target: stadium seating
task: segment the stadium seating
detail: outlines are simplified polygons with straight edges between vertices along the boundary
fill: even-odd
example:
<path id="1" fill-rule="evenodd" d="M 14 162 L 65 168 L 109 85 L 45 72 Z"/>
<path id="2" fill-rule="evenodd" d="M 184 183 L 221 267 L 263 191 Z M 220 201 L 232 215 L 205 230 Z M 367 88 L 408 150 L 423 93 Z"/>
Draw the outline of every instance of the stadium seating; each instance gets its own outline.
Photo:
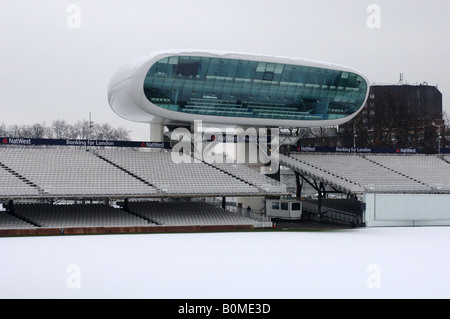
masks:
<path id="1" fill-rule="evenodd" d="M 429 192 L 433 189 L 426 183 L 418 179 L 397 172 L 373 160 L 374 157 L 357 155 L 335 154 L 303 154 L 295 153 L 288 156 L 280 156 L 280 161 L 287 166 L 289 166 L 296 170 L 315 176 L 326 183 L 339 189 L 354 193 L 361 193 L 365 191 L 388 192 Z M 424 164 L 417 161 L 417 157 L 411 157 L 419 166 Z M 436 161 L 440 160 L 435 157 Z"/>
<path id="2" fill-rule="evenodd" d="M 366 158 L 385 167 L 392 171 L 425 184 L 432 189 L 450 191 L 450 164 L 433 155 L 412 155 L 394 156 L 370 155 Z"/>
<path id="3" fill-rule="evenodd" d="M 36 226 L 25 221 L 21 219 L 7 213 L 3 211 L 0 211 L 0 229 L 22 229 L 35 228 Z"/>
<path id="4" fill-rule="evenodd" d="M 253 225 L 258 222 L 254 220 L 226 210 L 208 203 L 198 202 L 165 202 L 149 201 L 147 202 L 129 202 L 129 209 L 135 213 L 140 215 L 160 225 L 172 226 L 187 225 Z"/>
<path id="5" fill-rule="evenodd" d="M 192 195 L 215 195 L 220 196 L 229 194 L 240 195 L 254 195 L 260 192 L 258 188 L 247 183 L 206 164 L 201 162 L 191 163 L 177 163 L 172 160 L 170 152 L 161 152 L 125 150 L 109 150 L 105 149 L 95 151 L 101 156 L 109 160 L 153 185 L 164 194 L 185 196 Z"/>
<path id="6" fill-rule="evenodd" d="M 240 179 L 247 181 L 253 185 L 264 191 L 264 193 L 269 194 L 282 194 L 286 193 L 286 185 L 283 184 L 258 172 L 239 163 L 235 164 L 219 163 L 212 163 L 211 165 Z"/>
<path id="7" fill-rule="evenodd" d="M 0 163 L 5 165 L 19 175 L 31 181 L 36 185 L 43 195 L 58 196 L 84 196 L 147 195 L 156 194 L 156 189 L 148 185 L 111 165 L 90 153 L 82 149 L 60 148 L 0 148 Z"/>
<path id="8" fill-rule="evenodd" d="M 15 204 L 14 209 L 15 215 L 21 219 L 31 221 L 40 227 L 103 227 L 126 226 L 150 226 L 153 225 L 144 219 L 128 213 L 120 209 L 114 208 L 110 206 L 101 204 L 86 204 L 64 205 L 40 204 Z"/>
<path id="9" fill-rule="evenodd" d="M 219 208 L 211 204 L 189 200 L 181 202 L 173 198 L 190 197 L 236 197 L 273 195 L 278 196 L 286 193 L 286 186 L 243 165 L 224 163 L 208 163 L 196 160 L 191 163 L 175 163 L 169 150 L 156 150 L 97 148 L 87 149 L 76 147 L 0 147 L 0 200 L 16 199 L 67 198 L 129 198 L 127 210 L 116 208 L 102 204 L 53 205 L 49 204 L 21 204 L 20 200 L 15 202 L 13 213 L 0 210 L 0 229 L 148 226 L 237 225 L 252 225 L 256 227 L 270 227 L 270 223 Z M 401 193 L 423 193 L 450 192 L 450 156 L 420 155 L 329 154 L 305 153 L 293 153 L 289 155 L 279 155 L 280 164 L 343 192 L 359 195 L 366 192 Z M 172 198 L 168 202 L 160 198 Z"/>
<path id="10" fill-rule="evenodd" d="M 138 197 L 241 196 L 280 195 L 286 193 L 286 186 L 240 164 L 194 162 L 190 163 L 175 163 L 169 151 L 146 151 L 130 149 L 110 149 L 100 148 L 87 152 L 84 148 L 52 147 L 43 148 L 25 147 L 2 147 L 0 151 L 0 197 L 4 199 L 10 198 L 83 197 Z M 423 192 L 450 191 L 450 156 L 443 157 L 420 155 L 324 154 L 294 153 L 288 156 L 280 154 L 280 163 L 345 192 L 361 194 L 365 191 L 388 192 Z"/>
<path id="11" fill-rule="evenodd" d="M 309 176 L 319 181 L 325 182 L 327 184 L 339 190 L 350 193 L 359 193 L 363 192 L 364 188 L 359 184 L 347 179 L 346 177 L 340 176 L 337 175 L 324 169 L 319 166 L 302 161 L 298 156 L 294 155 L 288 156 L 280 154 L 279 156 L 280 164 L 290 168 L 294 171 L 296 171 Z"/>
<path id="12" fill-rule="evenodd" d="M 9 197 L 18 197 L 23 196 L 30 197 L 39 196 L 39 192 L 37 188 L 32 186 L 28 183 L 17 176 L 12 174 L 3 167 L 0 167 L 0 194 Z"/>
<path id="13" fill-rule="evenodd" d="M 163 202 L 155 201 L 135 202 L 131 201 L 128 207 L 128 211 L 103 204 L 71 204 L 63 205 L 36 203 L 14 204 L 14 213 L 0 212 L 0 229 L 47 228 L 94 227 L 161 226 L 226 225 L 252 225 L 256 227 L 270 227 L 268 224 L 218 207 L 210 203 L 198 202 Z"/>
<path id="14" fill-rule="evenodd" d="M 148 197 L 173 196 L 237 196 L 275 194 L 285 193 L 285 186 L 248 168 L 234 166 L 227 164 L 216 166 L 199 161 L 192 163 L 176 163 L 171 157 L 171 153 L 166 151 L 139 151 L 131 149 L 92 149 L 88 151 L 82 148 L 46 147 L 48 148 L 20 147 L 0 148 L 0 176 L 3 182 L 0 186 L 0 197 L 6 198 L 55 197 L 75 198 L 86 197 Z"/>

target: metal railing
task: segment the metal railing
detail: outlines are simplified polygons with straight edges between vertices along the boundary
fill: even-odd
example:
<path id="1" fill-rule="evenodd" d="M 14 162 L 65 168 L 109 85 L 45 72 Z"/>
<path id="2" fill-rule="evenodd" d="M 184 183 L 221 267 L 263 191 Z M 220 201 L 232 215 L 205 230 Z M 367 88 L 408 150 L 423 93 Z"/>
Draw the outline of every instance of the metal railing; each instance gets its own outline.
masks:
<path id="1" fill-rule="evenodd" d="M 336 223 L 340 223 L 348 225 L 351 225 L 355 227 L 361 226 L 361 218 L 358 216 L 354 214 L 346 212 L 335 210 L 327 210 L 319 214 L 312 214 L 313 218 L 322 221 L 326 221 Z"/>

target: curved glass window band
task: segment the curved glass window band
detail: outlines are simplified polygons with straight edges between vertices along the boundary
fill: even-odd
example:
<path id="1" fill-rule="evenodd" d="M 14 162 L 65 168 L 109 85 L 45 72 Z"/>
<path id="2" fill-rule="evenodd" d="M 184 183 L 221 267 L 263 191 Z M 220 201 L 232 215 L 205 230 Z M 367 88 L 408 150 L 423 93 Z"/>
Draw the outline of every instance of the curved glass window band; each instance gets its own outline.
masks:
<path id="1" fill-rule="evenodd" d="M 235 117 L 266 118 L 294 120 L 318 120 L 337 119 L 351 115 L 361 107 L 367 93 L 367 82 L 360 76 L 350 72 L 322 68 L 232 59 L 185 56 L 172 56 L 160 60 L 153 65 L 148 72 L 144 82 L 144 92 L 148 100 L 157 106 L 170 110 L 192 114 Z"/>

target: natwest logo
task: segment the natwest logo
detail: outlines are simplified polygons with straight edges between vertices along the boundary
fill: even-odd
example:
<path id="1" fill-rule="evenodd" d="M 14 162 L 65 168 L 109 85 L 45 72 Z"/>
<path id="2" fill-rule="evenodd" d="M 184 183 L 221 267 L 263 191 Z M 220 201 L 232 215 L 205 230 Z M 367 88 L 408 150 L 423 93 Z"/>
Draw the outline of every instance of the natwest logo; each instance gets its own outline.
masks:
<path id="1" fill-rule="evenodd" d="M 2 142 L 4 144 L 8 144 L 8 139 L 6 138 L 4 138 Z"/>
<path id="2" fill-rule="evenodd" d="M 9 138 L 9 142 L 8 140 L 7 143 L 17 145 L 31 145 L 31 139 L 17 138 Z"/>

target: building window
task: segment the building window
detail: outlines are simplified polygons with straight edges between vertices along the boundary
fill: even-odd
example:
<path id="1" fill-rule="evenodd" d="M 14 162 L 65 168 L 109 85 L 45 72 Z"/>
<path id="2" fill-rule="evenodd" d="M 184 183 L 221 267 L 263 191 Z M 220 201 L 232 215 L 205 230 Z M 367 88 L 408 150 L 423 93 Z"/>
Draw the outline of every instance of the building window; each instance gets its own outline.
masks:
<path id="1" fill-rule="evenodd" d="M 263 79 L 264 80 L 268 81 L 272 81 L 274 74 L 273 72 L 264 72 Z"/>
<path id="2" fill-rule="evenodd" d="M 176 56 L 162 59 L 154 64 L 148 72 L 143 85 L 145 94 L 148 100 L 160 107 L 185 113 L 218 116 L 302 120 L 318 120 L 337 119 L 350 115 L 360 108 L 365 99 L 368 87 L 366 82 L 358 75 L 346 72 L 304 66 L 220 58 L 185 56 Z"/>

